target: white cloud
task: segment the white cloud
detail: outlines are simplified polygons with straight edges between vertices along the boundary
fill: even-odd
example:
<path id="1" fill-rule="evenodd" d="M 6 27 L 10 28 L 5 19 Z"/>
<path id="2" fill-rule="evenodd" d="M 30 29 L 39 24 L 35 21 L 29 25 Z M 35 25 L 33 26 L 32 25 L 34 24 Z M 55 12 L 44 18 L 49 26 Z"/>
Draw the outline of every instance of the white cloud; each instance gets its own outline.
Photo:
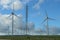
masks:
<path id="1" fill-rule="evenodd" d="M 39 3 L 42 3 L 46 0 L 39 0 Z"/>
<path id="2" fill-rule="evenodd" d="M 21 0 L 23 1 L 17 0 L 13 0 L 15 1 L 9 0 L 1 0 L 1 5 L 2 5 L 4 9 L 11 9 L 9 8 L 13 9 L 13 3 L 14 5 L 14 10 L 18 10 L 21 9 L 19 10 L 23 9 L 23 8 L 25 4 L 30 2 L 31 1 L 33 0 Z M 45 1 L 43 0 L 39 0 L 38 3 L 35 4 L 33 8 L 39 9 L 40 8 L 40 4 L 41 4 Z M 8 6 L 8 4 L 9 4 L 9 5 Z"/>
<path id="3" fill-rule="evenodd" d="M 29 22 L 28 25 L 30 29 L 30 30 L 34 30 L 35 25 L 34 24 L 33 22 Z"/>
<path id="4" fill-rule="evenodd" d="M 13 4 L 14 6 L 14 10 L 24 9 L 23 8 L 23 3 L 20 1 L 13 1 L 15 2 L 11 3 L 10 7 L 11 7 L 12 10 L 13 8 Z"/>
<path id="5" fill-rule="evenodd" d="M 12 28 L 12 18 L 7 16 L 10 16 L 8 15 L 4 15 L 0 14 L 0 33 L 3 33 L 8 34 L 8 29 L 10 33 L 9 33 L 11 36 Z M 21 32 L 22 30 L 24 35 L 24 31 L 26 31 L 26 27 L 24 22 L 23 21 L 23 15 L 21 14 L 17 16 L 21 17 L 19 18 L 18 19 L 15 15 L 14 18 L 14 34 L 17 35 L 19 34 L 20 36 L 22 33 Z M 28 23 L 31 25 L 28 25 L 28 31 L 29 29 L 34 30 L 30 28 L 33 28 L 34 24 L 32 22 Z M 9 26 L 9 30 L 8 28 Z"/>
<path id="6" fill-rule="evenodd" d="M 9 9 L 9 6 L 7 5 L 3 5 L 3 8 L 1 9 Z"/>
<path id="7" fill-rule="evenodd" d="M 33 8 L 38 9 L 40 8 L 40 6 L 37 2 L 37 4 L 35 4 Z"/>
<path id="8" fill-rule="evenodd" d="M 23 0 L 21 1 L 25 4 L 30 2 L 31 1 L 33 0 Z"/>
<path id="9" fill-rule="evenodd" d="M 11 35 L 12 29 L 12 18 L 7 16 L 10 16 L 8 15 L 4 15 L 0 14 L 0 35 L 6 35 L 8 34 L 8 30 L 10 35 Z M 26 31 L 26 27 L 24 22 L 23 19 L 23 15 L 21 14 L 17 16 L 21 17 L 19 18 L 18 19 L 15 15 L 14 18 L 14 35 L 24 35 Z M 35 29 L 35 24 L 33 22 L 29 22 L 28 25 L 28 29 L 29 33 L 28 31 L 27 34 L 32 35 L 47 35 L 46 31 L 41 29 L 42 28 Z M 54 28 L 54 27 L 50 29 L 51 31 L 50 35 L 51 34 L 52 36 L 52 32 L 55 34 L 59 35 L 58 34 L 60 33 L 59 29 L 60 31 L 60 28 Z M 9 30 L 8 28 L 9 26 Z M 53 32 L 53 31 L 54 31 L 55 32 Z M 1 34 L 1 33 L 2 33 L 3 34 Z"/>
<path id="10" fill-rule="evenodd" d="M 0 35 L 7 35 L 4 33 L 0 33 Z"/>
<path id="11" fill-rule="evenodd" d="M 12 25 L 11 21 L 12 22 L 11 18 L 8 18 L 9 15 L 4 15 L 0 14 L 1 15 L 0 18 L 0 32 L 6 33 L 7 31 L 8 33 L 8 27 L 9 25 L 9 30 L 11 34 Z M 14 30 L 15 28 L 18 29 L 16 27 L 21 26 L 19 24 L 18 25 L 14 23 L 15 26 Z M 18 18 L 14 16 L 16 18 L 13 20 L 17 21 L 18 21 L 18 22 L 19 23 L 20 20 L 21 21 L 20 19 L 19 21 L 18 20 Z"/>
<path id="12" fill-rule="evenodd" d="M 38 9 L 40 8 L 40 5 L 46 0 L 38 0 L 38 1 L 33 7 L 33 8 Z"/>
<path id="13" fill-rule="evenodd" d="M 3 7 L 3 9 L 13 9 L 13 3 L 14 5 L 14 10 L 18 10 L 21 9 L 19 10 L 23 9 L 25 4 L 30 2 L 31 1 L 33 0 L 21 0 L 23 1 L 19 0 L 1 0 L 1 4 Z"/>
<path id="14" fill-rule="evenodd" d="M 1 0 L 1 5 L 6 5 L 12 2 L 10 1 L 12 0 Z"/>
<path id="15" fill-rule="evenodd" d="M 13 4 L 14 6 L 14 10 L 18 10 L 21 9 L 19 10 L 23 9 L 23 5 L 25 5 L 19 0 L 13 0 L 15 1 L 9 0 L 1 0 L 1 4 L 3 7 L 3 9 L 13 9 Z"/>

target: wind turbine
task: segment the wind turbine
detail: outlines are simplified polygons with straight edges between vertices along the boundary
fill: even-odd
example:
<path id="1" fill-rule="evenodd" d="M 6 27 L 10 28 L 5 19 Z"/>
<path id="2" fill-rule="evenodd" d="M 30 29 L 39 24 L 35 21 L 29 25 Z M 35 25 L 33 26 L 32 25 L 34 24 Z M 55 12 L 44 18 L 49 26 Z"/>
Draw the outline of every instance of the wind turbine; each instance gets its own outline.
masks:
<path id="1" fill-rule="evenodd" d="M 12 19 L 12 35 L 14 35 L 14 15 L 19 18 L 21 17 L 19 17 L 15 14 L 14 13 L 14 3 L 13 6 L 12 13 L 7 17 L 10 17 L 11 15 Z M 11 0 L 11 1 L 12 1 L 13 0 Z"/>
<path id="2" fill-rule="evenodd" d="M 46 15 L 46 17 L 42 23 L 44 23 L 46 20 L 47 26 L 46 25 L 47 31 L 47 35 L 49 35 L 49 22 L 48 24 L 49 20 L 55 20 L 55 19 L 48 17 L 47 11 L 45 9 Z"/>
<path id="3" fill-rule="evenodd" d="M 21 18 L 19 17 L 15 14 L 14 13 L 13 11 L 9 17 L 11 16 L 12 20 L 12 36 L 14 33 L 14 14 L 17 18 Z"/>

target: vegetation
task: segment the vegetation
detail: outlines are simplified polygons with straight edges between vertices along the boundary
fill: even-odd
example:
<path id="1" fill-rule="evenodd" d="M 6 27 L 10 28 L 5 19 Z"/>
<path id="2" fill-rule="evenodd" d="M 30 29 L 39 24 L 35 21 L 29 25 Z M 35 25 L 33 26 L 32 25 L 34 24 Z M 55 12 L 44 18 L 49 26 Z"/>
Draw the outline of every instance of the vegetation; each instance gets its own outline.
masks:
<path id="1" fill-rule="evenodd" d="M 0 39 L 4 39 L 13 40 L 60 40 L 60 36 L 55 36 L 57 35 L 53 36 L 41 36 L 43 35 L 39 36 L 35 35 L 36 36 L 32 36 L 26 35 L 28 36 L 24 35 L 17 36 L 19 35 L 15 36 L 0 36 Z"/>

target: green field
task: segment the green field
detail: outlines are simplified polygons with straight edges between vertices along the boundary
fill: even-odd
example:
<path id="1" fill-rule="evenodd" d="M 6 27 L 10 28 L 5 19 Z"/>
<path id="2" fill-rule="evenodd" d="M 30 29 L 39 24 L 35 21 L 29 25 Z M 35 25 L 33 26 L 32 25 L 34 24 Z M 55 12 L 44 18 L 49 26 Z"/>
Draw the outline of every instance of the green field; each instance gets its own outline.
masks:
<path id="1" fill-rule="evenodd" d="M 26 36 L 21 35 L 19 36 L 0 36 L 0 39 L 4 39 L 13 40 L 60 40 L 60 36 L 55 36 L 57 35 L 53 36 L 41 36 L 43 35 L 39 36 L 35 35 L 36 36 L 31 36 L 27 35 L 29 36 L 24 35 Z"/>

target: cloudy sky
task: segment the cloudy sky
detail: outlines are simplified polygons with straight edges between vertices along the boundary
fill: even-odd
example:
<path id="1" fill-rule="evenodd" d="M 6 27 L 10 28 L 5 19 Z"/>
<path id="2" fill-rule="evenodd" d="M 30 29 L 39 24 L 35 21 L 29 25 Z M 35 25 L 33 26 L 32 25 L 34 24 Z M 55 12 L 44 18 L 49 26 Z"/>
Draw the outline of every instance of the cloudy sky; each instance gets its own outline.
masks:
<path id="1" fill-rule="evenodd" d="M 43 35 L 47 34 L 46 31 L 46 22 L 45 22 L 42 24 L 41 24 L 45 18 L 46 16 L 45 8 L 47 11 L 47 13 L 49 17 L 54 19 L 56 20 L 49 20 L 49 30 L 50 34 L 55 34 L 56 35 L 60 34 L 60 10 L 59 12 L 60 8 L 60 0 L 0 0 L 0 35 L 7 35 L 9 32 L 10 36 L 12 32 L 12 20 L 11 16 L 8 15 L 12 15 L 11 14 L 13 11 L 17 16 L 14 15 L 14 33 L 13 31 L 14 35 L 24 35 L 26 31 L 25 32 L 26 28 L 26 25 L 25 27 L 26 21 L 25 22 L 26 12 L 26 3 L 28 6 L 28 34 L 31 35 L 38 35 L 42 34 L 40 35 L 44 34 Z M 13 10 L 13 4 L 14 6 L 14 12 Z"/>

